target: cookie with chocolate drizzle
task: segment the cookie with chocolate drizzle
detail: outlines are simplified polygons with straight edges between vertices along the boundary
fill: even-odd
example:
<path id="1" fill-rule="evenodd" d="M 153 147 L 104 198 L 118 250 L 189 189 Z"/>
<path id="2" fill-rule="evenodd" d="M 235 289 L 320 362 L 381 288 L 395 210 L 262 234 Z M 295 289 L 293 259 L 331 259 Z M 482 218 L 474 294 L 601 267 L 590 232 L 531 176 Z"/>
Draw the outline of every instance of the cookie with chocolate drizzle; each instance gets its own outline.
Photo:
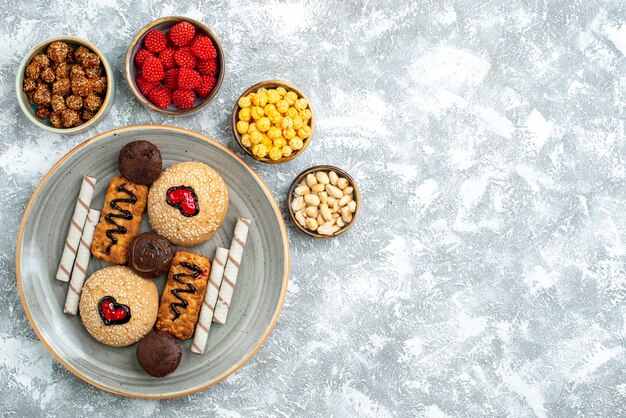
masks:
<path id="1" fill-rule="evenodd" d="M 137 235 L 144 211 L 147 203 L 148 187 L 133 183 L 120 176 L 112 177 L 107 191 L 100 219 L 95 231 L 91 251 L 94 256 L 102 260 L 119 265 L 127 264 L 128 258 L 128 249 L 131 242 Z"/>

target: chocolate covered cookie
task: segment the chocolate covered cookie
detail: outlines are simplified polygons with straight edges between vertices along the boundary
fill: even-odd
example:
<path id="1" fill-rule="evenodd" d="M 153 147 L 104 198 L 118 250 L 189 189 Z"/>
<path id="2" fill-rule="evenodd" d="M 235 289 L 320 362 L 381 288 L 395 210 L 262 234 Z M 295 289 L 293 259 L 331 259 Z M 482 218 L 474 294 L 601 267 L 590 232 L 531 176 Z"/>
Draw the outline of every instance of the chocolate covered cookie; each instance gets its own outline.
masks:
<path id="1" fill-rule="evenodd" d="M 161 173 L 162 165 L 162 158 L 159 149 L 151 143 L 143 140 L 130 142 L 123 147 L 119 154 L 118 161 L 118 168 L 123 177 L 135 183 L 145 185 L 150 185 L 158 179 Z"/>
<path id="2" fill-rule="evenodd" d="M 128 261 L 130 266 L 140 275 L 147 278 L 155 278 L 165 273 L 169 270 L 174 254 L 173 248 L 167 239 L 156 233 L 152 232 L 146 232 L 134 238 L 129 247 Z"/>

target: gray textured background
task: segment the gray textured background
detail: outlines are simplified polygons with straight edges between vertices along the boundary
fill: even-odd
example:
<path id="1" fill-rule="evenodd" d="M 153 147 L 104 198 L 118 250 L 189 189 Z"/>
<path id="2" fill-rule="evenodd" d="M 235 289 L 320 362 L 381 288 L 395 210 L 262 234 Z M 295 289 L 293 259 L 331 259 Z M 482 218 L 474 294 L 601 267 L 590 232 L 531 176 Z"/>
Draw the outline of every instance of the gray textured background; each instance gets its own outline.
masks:
<path id="1" fill-rule="evenodd" d="M 10 414 L 74 415 L 147 416 L 155 414 L 241 416 L 525 416 L 626 415 L 626 307 L 625 126 L 626 94 L 626 8 L 623 1 L 347 1 L 328 0 L 173 2 L 62 1 L 17 5 L 5 0 L 0 8 L 0 186 L 1 204 L 0 292 L 0 412 Z M 318 126 L 315 139 L 304 155 L 282 166 L 254 165 L 283 205 L 286 188 L 297 173 L 313 164 L 328 163 L 347 169 L 360 183 L 365 202 L 361 219 L 348 235 L 325 242 L 309 240 L 288 223 L 292 248 L 292 275 L 285 307 L 273 335 L 250 362 L 224 383 L 183 399 L 150 401 L 125 399 L 92 388 L 62 368 L 39 343 L 24 314 L 16 290 L 14 266 L 15 242 L 21 213 L 33 189 L 56 160 L 79 143 L 104 130 L 140 123 L 170 124 L 198 130 L 235 149 L 228 118 L 237 95 L 254 82 L 271 78 L 285 79 L 307 91 L 315 108 Z M 222 41 L 228 63 L 225 81 L 215 101 L 195 116 L 167 119 L 142 108 L 130 93 L 122 74 L 124 53 L 133 34 L 152 19 L 173 14 L 187 15 L 208 24 Z M 67 138 L 38 131 L 19 111 L 13 89 L 15 71 L 24 54 L 42 38 L 67 33 L 87 38 L 101 48 L 114 67 L 119 86 L 114 107 L 104 121 L 87 133 Z"/>

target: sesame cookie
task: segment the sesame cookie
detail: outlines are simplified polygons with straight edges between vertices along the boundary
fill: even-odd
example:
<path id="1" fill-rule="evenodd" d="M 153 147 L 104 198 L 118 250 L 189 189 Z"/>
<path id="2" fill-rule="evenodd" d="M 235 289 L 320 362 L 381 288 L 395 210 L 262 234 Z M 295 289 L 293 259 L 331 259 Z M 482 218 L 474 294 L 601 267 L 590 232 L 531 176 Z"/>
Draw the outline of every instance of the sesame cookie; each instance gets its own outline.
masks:
<path id="1" fill-rule="evenodd" d="M 155 231 L 169 240 L 173 244 L 183 246 L 192 246 L 200 244 L 210 239 L 220 227 L 226 216 L 228 208 L 228 192 L 226 184 L 218 173 L 206 164 L 195 162 L 185 162 L 176 164 L 165 170 L 151 187 L 148 198 L 148 214 L 150 222 Z"/>

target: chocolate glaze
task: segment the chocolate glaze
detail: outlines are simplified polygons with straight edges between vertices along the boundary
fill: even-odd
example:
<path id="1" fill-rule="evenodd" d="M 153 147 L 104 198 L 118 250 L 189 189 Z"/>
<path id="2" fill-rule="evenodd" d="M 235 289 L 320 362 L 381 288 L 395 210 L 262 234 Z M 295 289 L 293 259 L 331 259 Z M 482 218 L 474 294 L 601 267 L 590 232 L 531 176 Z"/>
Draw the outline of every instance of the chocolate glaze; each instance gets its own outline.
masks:
<path id="1" fill-rule="evenodd" d="M 129 203 L 132 205 L 136 204 L 137 198 L 132 192 L 122 185 L 117 187 L 117 191 L 127 194 L 129 198 L 123 198 L 113 199 L 110 203 L 111 208 L 120 212 L 118 214 L 110 212 L 105 215 L 105 220 L 110 224 L 116 227 L 106 230 L 106 236 L 111 240 L 106 249 L 106 254 L 110 254 L 110 251 L 113 245 L 117 244 L 118 240 L 113 234 L 123 235 L 127 232 L 126 228 L 116 223 L 113 218 L 132 220 L 133 216 L 131 212 L 127 210 L 125 210 L 118 206 L 118 202 Z"/>
<path id="2" fill-rule="evenodd" d="M 181 293 L 189 293 L 194 294 L 196 290 L 194 286 L 190 283 L 182 281 L 180 277 L 186 277 L 197 278 L 202 273 L 202 269 L 196 265 L 182 261 L 181 266 L 193 271 L 193 273 L 180 273 L 173 275 L 172 279 L 179 283 L 187 286 L 187 289 L 172 289 L 171 292 L 181 303 L 175 302 L 170 304 L 172 311 L 173 309 L 174 315 L 172 321 L 176 320 L 180 316 L 180 312 L 177 307 L 180 307 L 184 309 L 188 306 L 188 302 L 178 294 Z"/>
<path id="3" fill-rule="evenodd" d="M 134 238 L 129 247 L 129 265 L 139 273 L 142 277 L 151 278 L 155 278 L 168 271 L 171 264 L 174 253 L 173 249 L 169 241 L 157 233 L 151 232 L 146 232 Z"/>

